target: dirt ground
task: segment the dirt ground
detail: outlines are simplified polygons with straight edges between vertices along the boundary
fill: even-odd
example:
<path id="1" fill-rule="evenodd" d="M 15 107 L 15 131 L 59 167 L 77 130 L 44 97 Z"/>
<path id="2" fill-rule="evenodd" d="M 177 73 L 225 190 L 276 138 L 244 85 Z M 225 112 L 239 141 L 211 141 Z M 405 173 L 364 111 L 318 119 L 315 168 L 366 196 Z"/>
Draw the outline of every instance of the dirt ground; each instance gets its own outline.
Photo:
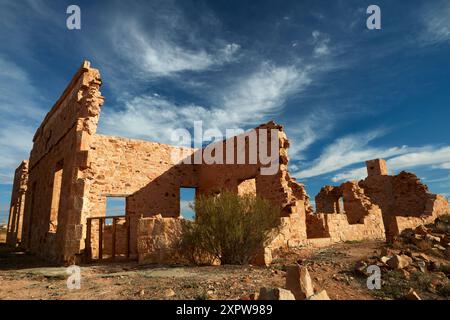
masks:
<path id="1" fill-rule="evenodd" d="M 355 264 L 362 260 L 366 260 L 378 255 L 385 244 L 381 242 L 353 242 L 339 244 L 321 249 L 298 249 L 282 254 L 280 258 L 275 259 L 271 267 L 241 266 L 207 266 L 203 267 L 139 265 L 135 262 L 81 265 L 81 289 L 68 290 L 66 268 L 47 264 L 33 256 L 8 248 L 4 244 L 0 244 L 0 299 L 117 299 L 195 299 L 199 300 L 212 299 L 234 300 L 247 297 L 253 293 L 257 293 L 261 287 L 285 287 L 285 267 L 297 262 L 308 267 L 316 290 L 325 289 L 332 300 L 357 300 L 390 299 L 394 297 L 367 289 L 366 280 L 368 278 L 355 273 Z M 440 297 L 431 293 L 419 292 L 424 299 L 439 299 Z"/>
<path id="2" fill-rule="evenodd" d="M 136 262 L 88 265 L 81 266 L 81 289 L 68 290 L 66 268 L 49 265 L 32 256 L 19 251 L 12 250 L 4 245 L 0 245 L 0 299 L 238 299 L 259 291 L 260 287 L 283 287 L 285 280 L 284 266 L 300 260 L 309 267 L 313 280 L 318 288 L 325 288 L 332 299 L 374 299 L 365 284 L 349 275 L 355 262 L 370 255 L 383 244 L 373 242 L 361 244 L 342 244 L 313 252 L 305 249 L 290 253 L 278 259 L 270 267 L 242 266 L 195 267 L 187 266 L 139 266 Z"/>

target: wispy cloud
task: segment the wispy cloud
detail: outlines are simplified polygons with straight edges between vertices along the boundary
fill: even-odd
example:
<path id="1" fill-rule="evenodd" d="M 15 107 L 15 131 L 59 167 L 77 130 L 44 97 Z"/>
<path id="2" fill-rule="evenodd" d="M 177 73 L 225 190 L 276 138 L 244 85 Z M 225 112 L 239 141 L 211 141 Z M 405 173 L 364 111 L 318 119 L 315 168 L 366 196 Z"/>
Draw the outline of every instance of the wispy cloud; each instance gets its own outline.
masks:
<path id="1" fill-rule="evenodd" d="M 27 73 L 22 69 L 4 57 L 0 56 L 0 84 L 0 112 L 2 116 L 0 119 L 0 155 L 0 183 L 12 183 L 12 179 L 14 171 L 22 159 L 27 159 L 31 148 L 32 142 L 35 126 L 44 113 L 37 103 L 40 99 L 40 95 L 36 88 L 32 85 Z"/>
<path id="2" fill-rule="evenodd" d="M 372 147 L 368 146 L 369 142 L 385 134 L 386 130 L 380 129 L 368 133 L 351 135 L 346 136 L 338 139 L 332 144 L 326 147 L 319 157 L 303 170 L 294 174 L 298 178 L 309 178 L 336 171 L 351 165 L 362 162 L 369 159 L 381 157 L 390 157 L 408 152 L 409 148 L 405 146 L 399 147 L 392 147 L 387 149 Z"/>
<path id="3" fill-rule="evenodd" d="M 423 9 L 422 21 L 425 27 L 425 31 L 422 34 L 422 41 L 426 44 L 431 44 L 450 40 L 450 1 L 443 1 L 439 1 L 427 3 L 427 6 Z"/>
<path id="4" fill-rule="evenodd" d="M 114 47 L 122 57 L 126 58 L 136 69 L 146 73 L 146 75 L 151 77 L 168 76 L 177 73 L 187 71 L 203 71 L 232 61 L 240 48 L 240 45 L 235 43 L 228 43 L 221 47 L 205 48 L 201 47 L 191 48 L 182 45 L 173 40 L 163 34 L 153 34 L 145 33 L 139 26 L 136 21 L 131 21 L 126 24 L 117 25 L 113 35 Z"/>
<path id="5" fill-rule="evenodd" d="M 445 168 L 450 158 L 450 147 L 441 147 L 426 146 L 413 150 L 410 148 L 405 148 L 406 152 L 401 155 L 393 157 L 386 162 L 390 171 L 395 171 L 426 166 L 433 168 Z M 335 182 L 349 180 L 357 180 L 366 176 L 366 171 L 365 167 L 358 168 L 336 174 L 332 179 Z M 433 181 L 428 182 L 438 182 L 438 178 Z M 448 180 L 449 178 L 445 176 L 444 180 Z M 375 156 L 377 158 L 384 156 Z M 370 157 L 365 160 L 371 159 Z"/>
<path id="6" fill-rule="evenodd" d="M 444 162 L 446 163 L 442 163 L 438 165 L 434 165 L 433 168 L 436 169 L 450 169 L 450 162 Z"/>
<path id="7" fill-rule="evenodd" d="M 0 74 L 0 112 L 2 115 L 2 119 L 5 120 L 10 117 L 15 118 L 14 121 L 18 121 L 18 119 L 39 119 L 42 115 L 42 111 L 35 101 L 39 100 L 40 94 L 31 83 L 27 73 L 25 71 L 5 57 L 0 56 L 0 70 L 2 70 Z M 8 123 L 4 123 L 6 126 Z"/>
<path id="8" fill-rule="evenodd" d="M 289 150 L 289 155 L 296 160 L 303 160 L 305 156 L 304 153 L 308 148 L 320 139 L 328 135 L 334 126 L 335 121 L 335 117 L 331 112 L 319 111 L 313 111 L 300 120 L 286 126 L 286 131 L 291 143 Z"/>
<path id="9" fill-rule="evenodd" d="M 314 55 L 317 57 L 325 56 L 329 54 L 330 54 L 330 47 L 329 49 L 330 38 L 326 35 L 316 30 L 312 32 L 312 33 L 314 48 Z"/>
<path id="10" fill-rule="evenodd" d="M 137 97 L 125 102 L 125 107 L 123 111 L 105 110 L 100 131 L 109 134 L 119 134 L 129 137 L 151 139 L 161 142 L 169 142 L 172 130 L 179 128 L 192 128 L 194 121 L 203 121 L 205 126 L 221 129 L 239 127 L 252 124 L 256 124 L 266 120 L 266 116 L 281 110 L 286 100 L 294 92 L 299 92 L 311 83 L 307 71 L 294 66 L 278 66 L 268 63 L 263 63 L 255 72 L 236 80 L 236 83 L 226 88 L 221 88 L 211 95 L 217 104 L 206 107 L 193 104 L 177 104 L 166 98 L 156 95 L 145 95 Z"/>

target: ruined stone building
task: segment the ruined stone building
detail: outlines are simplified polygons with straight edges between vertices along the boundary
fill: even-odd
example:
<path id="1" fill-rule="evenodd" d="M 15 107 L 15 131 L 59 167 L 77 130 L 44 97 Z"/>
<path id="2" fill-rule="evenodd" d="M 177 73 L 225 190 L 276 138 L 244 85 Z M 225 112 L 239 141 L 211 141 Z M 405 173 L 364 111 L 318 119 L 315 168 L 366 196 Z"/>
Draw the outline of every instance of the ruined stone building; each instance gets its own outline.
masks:
<path id="1" fill-rule="evenodd" d="M 429 193 L 426 185 L 422 184 L 416 175 L 404 171 L 394 176 L 388 175 L 388 169 L 385 161 L 381 159 L 366 161 L 368 177 L 358 182 L 347 182 L 337 187 L 325 186 L 316 197 L 317 212 L 326 214 L 345 213 L 349 222 L 353 224 L 363 222 L 368 213 L 381 211 L 386 237 L 391 239 L 407 228 L 415 227 L 420 224 L 433 222 L 436 217 L 449 212 L 448 202 L 444 196 Z"/>
<path id="2" fill-rule="evenodd" d="M 265 129 L 276 130 L 279 150 L 267 150 L 279 154 L 276 173 L 267 176 L 260 173 L 264 166 L 259 160 L 253 164 L 212 164 L 189 162 L 172 163 L 171 154 L 183 151 L 187 158 L 194 158 L 199 150 L 177 147 L 159 143 L 101 135 L 96 131 L 104 98 L 100 94 L 101 79 L 99 71 L 90 67 L 90 62 L 84 62 L 58 100 L 46 116 L 35 134 L 29 160 L 23 162 L 15 172 L 7 239 L 9 245 L 19 245 L 30 252 L 52 261 L 66 263 L 120 257 L 150 262 L 166 262 L 176 260 L 177 250 L 172 246 L 180 231 L 180 188 L 186 187 L 195 188 L 197 194 L 216 194 L 225 189 L 240 193 L 253 192 L 269 200 L 281 209 L 281 228 L 268 246 L 261 251 L 261 263 L 269 263 L 273 252 L 280 248 L 307 245 L 318 246 L 346 240 L 380 239 L 397 234 L 404 228 L 416 225 L 448 211 L 448 204 L 443 197 L 427 193 L 427 189 L 413 174 L 403 173 L 396 176 L 388 176 L 384 162 L 380 160 L 368 162 L 368 178 L 359 182 L 348 182 L 338 187 L 324 187 L 316 198 L 317 212 L 313 212 L 305 187 L 290 176 L 287 168 L 289 143 L 282 126 L 270 122 L 231 139 L 244 143 L 224 155 L 235 157 L 240 152 L 249 157 L 251 133 Z M 106 217 L 106 201 L 107 197 L 126 197 L 126 208 L 122 216 Z"/>

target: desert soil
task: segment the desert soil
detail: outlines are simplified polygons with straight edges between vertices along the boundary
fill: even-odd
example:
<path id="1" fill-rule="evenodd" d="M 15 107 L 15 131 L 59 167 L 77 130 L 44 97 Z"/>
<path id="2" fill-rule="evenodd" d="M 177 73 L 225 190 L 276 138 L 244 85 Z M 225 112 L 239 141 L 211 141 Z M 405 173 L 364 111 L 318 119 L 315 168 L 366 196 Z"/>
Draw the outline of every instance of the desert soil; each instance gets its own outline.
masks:
<path id="1" fill-rule="evenodd" d="M 352 276 L 353 267 L 356 262 L 373 254 L 384 244 L 376 242 L 341 244 L 313 252 L 305 249 L 289 253 L 278 259 L 269 267 L 243 266 L 194 267 L 188 266 L 141 266 L 134 262 L 86 265 L 81 266 L 81 289 L 68 290 L 66 268 L 50 265 L 30 255 L 8 248 L 4 245 L 0 245 L 0 299 L 238 299 L 259 291 L 260 287 L 283 287 L 285 282 L 284 266 L 300 260 L 309 267 L 311 275 L 317 289 L 325 288 L 332 299 L 373 299 L 374 297 L 366 287 L 365 282 Z"/>
<path id="2" fill-rule="evenodd" d="M 358 262 L 379 256 L 381 249 L 386 245 L 382 242 L 353 242 L 339 244 L 321 249 L 298 249 L 282 254 L 280 258 L 275 259 L 271 267 L 243 266 L 207 266 L 203 267 L 139 265 L 135 262 L 91 264 L 81 266 L 81 289 L 68 290 L 66 268 L 48 264 L 31 255 L 12 249 L 0 243 L 0 300 L 7 299 L 142 299 L 218 299 L 231 300 L 247 298 L 252 294 L 259 292 L 260 287 L 285 287 L 285 266 L 297 263 L 308 266 L 316 290 L 325 289 L 332 300 L 349 300 L 395 299 L 391 285 L 388 293 L 381 290 L 368 290 L 366 283 L 367 277 L 355 272 L 355 266 Z M 419 288 L 413 288 L 425 299 L 443 299 L 443 297 Z M 417 284 L 403 283 L 399 290 L 404 290 Z"/>

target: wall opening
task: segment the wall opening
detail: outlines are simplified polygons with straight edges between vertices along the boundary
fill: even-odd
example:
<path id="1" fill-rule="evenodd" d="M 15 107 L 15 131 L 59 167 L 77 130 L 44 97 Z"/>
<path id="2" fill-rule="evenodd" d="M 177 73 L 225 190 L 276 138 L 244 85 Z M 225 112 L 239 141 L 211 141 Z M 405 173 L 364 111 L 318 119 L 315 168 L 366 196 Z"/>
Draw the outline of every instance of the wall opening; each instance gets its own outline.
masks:
<path id="1" fill-rule="evenodd" d="M 195 201 L 196 192 L 196 188 L 189 188 L 184 187 L 180 188 L 180 215 L 185 219 L 194 221 L 195 217 L 195 213 L 191 206 L 193 206 Z"/>
<path id="2" fill-rule="evenodd" d="M 107 197 L 106 198 L 106 211 L 105 215 L 107 219 L 106 218 L 105 224 L 108 225 L 112 224 L 112 219 L 108 219 L 108 217 L 118 216 L 122 216 L 126 215 L 126 197 L 120 196 L 109 196 Z"/>
<path id="3" fill-rule="evenodd" d="M 52 200 L 51 205 L 49 224 L 49 229 L 47 230 L 51 233 L 56 233 L 57 229 L 58 221 L 59 208 L 60 206 L 61 192 L 63 173 L 63 161 L 59 161 L 56 165 L 54 173 L 53 182 Z"/>

